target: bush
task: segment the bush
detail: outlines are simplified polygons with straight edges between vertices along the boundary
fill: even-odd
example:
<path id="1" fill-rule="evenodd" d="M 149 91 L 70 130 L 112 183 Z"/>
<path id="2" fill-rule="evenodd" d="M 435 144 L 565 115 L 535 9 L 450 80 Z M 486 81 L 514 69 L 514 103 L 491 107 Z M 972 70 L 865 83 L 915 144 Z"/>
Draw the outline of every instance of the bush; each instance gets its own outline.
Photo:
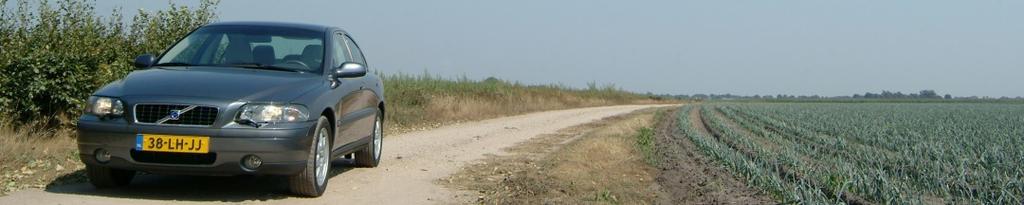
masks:
<path id="1" fill-rule="evenodd" d="M 130 22 L 124 20 L 120 9 L 115 9 L 110 17 L 98 17 L 91 2 L 76 0 L 64 0 L 52 5 L 49 1 L 33 2 L 19 0 L 13 9 L 6 6 L 7 0 L 0 0 L 0 61 L 0 112 L 18 122 L 59 115 L 74 116 L 81 112 L 88 95 L 101 86 L 123 77 L 133 69 L 132 64 L 135 56 L 146 53 L 158 54 L 175 41 L 194 29 L 216 19 L 215 11 L 216 1 L 204 0 L 197 9 L 171 4 L 171 8 L 165 11 L 148 12 L 140 10 Z"/>

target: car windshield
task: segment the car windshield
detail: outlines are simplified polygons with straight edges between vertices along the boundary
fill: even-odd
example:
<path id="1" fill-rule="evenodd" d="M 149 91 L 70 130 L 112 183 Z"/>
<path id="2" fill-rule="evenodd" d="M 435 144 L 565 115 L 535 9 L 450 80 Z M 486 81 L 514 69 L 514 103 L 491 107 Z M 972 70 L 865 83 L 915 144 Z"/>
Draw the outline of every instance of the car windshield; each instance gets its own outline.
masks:
<path id="1" fill-rule="evenodd" d="M 210 26 L 201 28 L 192 33 L 172 47 L 157 62 L 156 66 L 225 66 L 252 69 L 261 69 L 318 73 L 321 69 L 324 57 L 323 34 L 318 32 L 298 29 L 286 29 L 270 27 L 235 26 Z"/>

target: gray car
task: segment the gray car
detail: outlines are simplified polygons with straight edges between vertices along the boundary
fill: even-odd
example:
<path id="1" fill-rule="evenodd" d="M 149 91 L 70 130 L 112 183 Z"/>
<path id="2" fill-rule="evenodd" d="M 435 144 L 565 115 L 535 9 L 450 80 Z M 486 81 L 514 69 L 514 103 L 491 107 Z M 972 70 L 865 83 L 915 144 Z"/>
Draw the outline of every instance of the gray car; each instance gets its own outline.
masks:
<path id="1" fill-rule="evenodd" d="M 351 157 L 357 166 L 376 167 L 380 162 L 385 104 L 382 81 L 370 71 L 360 49 L 348 33 L 338 28 L 316 25 L 262 22 L 232 22 L 211 24 L 196 29 L 172 46 L 162 56 L 142 55 L 135 60 L 136 71 L 99 89 L 89 98 L 86 112 L 78 120 L 78 147 L 91 183 L 99 188 L 128 185 L 137 171 L 162 174 L 199 175 L 278 175 L 287 177 L 291 192 L 305 196 L 321 196 L 326 188 L 331 161 L 336 158 Z"/>

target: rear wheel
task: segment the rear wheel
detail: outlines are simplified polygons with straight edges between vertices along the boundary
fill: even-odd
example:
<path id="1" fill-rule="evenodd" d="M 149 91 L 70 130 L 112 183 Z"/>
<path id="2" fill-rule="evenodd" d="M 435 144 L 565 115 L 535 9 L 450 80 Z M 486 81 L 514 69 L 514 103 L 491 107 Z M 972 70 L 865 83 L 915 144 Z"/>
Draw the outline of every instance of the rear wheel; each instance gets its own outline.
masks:
<path id="1" fill-rule="evenodd" d="M 371 133 L 371 140 L 365 148 L 360 150 L 356 152 L 355 157 L 355 164 L 362 167 L 375 167 L 379 165 L 381 155 L 383 132 L 383 113 L 378 109 L 374 124 L 373 133 Z"/>
<path id="2" fill-rule="evenodd" d="M 318 121 L 304 170 L 297 174 L 289 177 L 288 179 L 291 192 L 298 195 L 313 197 L 321 196 L 325 191 L 327 183 L 327 175 L 330 168 L 330 139 L 332 134 L 329 122 L 326 117 L 321 116 Z"/>
<path id="3" fill-rule="evenodd" d="M 86 167 L 87 175 L 91 184 L 98 188 L 108 188 L 124 186 L 128 185 L 134 177 L 136 172 L 132 170 L 124 170 L 100 166 L 88 165 Z"/>

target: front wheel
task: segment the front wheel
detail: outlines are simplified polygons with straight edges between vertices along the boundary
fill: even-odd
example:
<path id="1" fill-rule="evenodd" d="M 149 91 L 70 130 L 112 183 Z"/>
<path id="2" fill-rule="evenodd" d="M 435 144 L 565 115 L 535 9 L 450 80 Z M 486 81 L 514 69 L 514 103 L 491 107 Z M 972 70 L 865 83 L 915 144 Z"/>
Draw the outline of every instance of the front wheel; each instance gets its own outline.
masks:
<path id="1" fill-rule="evenodd" d="M 364 149 L 359 150 L 355 154 L 355 164 L 361 167 L 375 167 L 379 165 L 381 154 L 383 134 L 383 113 L 378 109 L 374 125 L 373 131 L 371 134 L 371 140 Z"/>
<path id="2" fill-rule="evenodd" d="M 329 121 L 326 117 L 321 116 L 318 121 L 309 152 L 304 170 L 297 174 L 289 177 L 289 185 L 291 192 L 302 196 L 315 197 L 321 196 L 325 191 L 327 183 L 327 175 L 330 168 L 330 139 L 332 134 Z"/>

